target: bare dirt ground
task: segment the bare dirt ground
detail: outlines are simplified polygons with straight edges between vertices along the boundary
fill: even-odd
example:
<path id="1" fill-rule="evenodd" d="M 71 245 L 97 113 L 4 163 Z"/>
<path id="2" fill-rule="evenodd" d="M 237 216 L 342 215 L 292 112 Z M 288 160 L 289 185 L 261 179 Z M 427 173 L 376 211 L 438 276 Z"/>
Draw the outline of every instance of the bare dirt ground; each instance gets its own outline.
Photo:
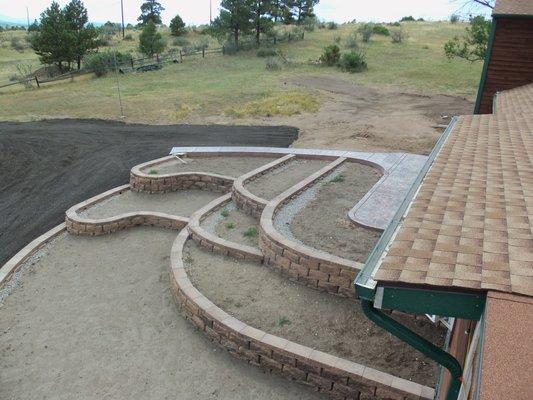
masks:
<path id="1" fill-rule="evenodd" d="M 236 177 L 253 170 L 276 159 L 276 157 L 229 157 L 219 156 L 221 157 L 201 158 L 189 158 L 185 157 L 181 159 L 187 163 L 185 164 L 177 160 L 172 160 L 156 166 L 143 169 L 143 172 L 162 174 L 176 173 L 188 171 L 214 173 L 221 175 Z"/>
<path id="2" fill-rule="evenodd" d="M 241 261 L 208 252 L 189 241 L 186 246 L 184 257 L 191 281 L 203 294 L 220 307 L 242 321 L 272 334 L 278 335 L 301 344 L 326 352 L 408 379 L 430 386 L 434 386 L 437 378 L 437 365 L 405 343 L 397 339 L 365 317 L 358 302 L 322 293 L 289 281 L 271 270 L 257 263 Z M 445 331 L 432 325 L 429 321 L 416 320 L 398 317 L 402 323 L 437 345 L 442 345 Z"/>
<path id="3" fill-rule="evenodd" d="M 95 219 L 99 219 L 111 217 L 124 213 L 139 211 L 146 211 L 161 212 L 176 216 L 189 217 L 194 211 L 220 196 L 220 193 L 213 192 L 202 190 L 181 190 L 173 192 L 154 194 L 127 191 L 123 193 L 109 198 L 80 213 L 84 217 Z"/>
<path id="4" fill-rule="evenodd" d="M 452 115 L 472 114 L 474 104 L 465 98 L 445 95 L 428 95 L 416 93 L 408 93 L 391 88 L 372 88 L 356 85 L 337 77 L 309 76 L 294 77 L 286 83 L 288 87 L 300 87 L 313 91 L 320 97 L 321 103 L 319 111 L 313 114 L 305 114 L 289 117 L 254 117 L 238 119 L 222 116 L 211 117 L 203 120 L 213 123 L 234 123 L 276 125 L 291 125 L 300 129 L 300 136 L 293 146 L 304 148 L 319 148 L 368 151 L 400 151 L 428 155 Z"/>
<path id="5" fill-rule="evenodd" d="M 288 163 L 265 174 L 247 184 L 246 187 L 250 192 L 263 199 L 270 200 L 315 172 L 327 165 L 328 161 L 318 160 L 312 160 L 300 159 Z"/>
<path id="6" fill-rule="evenodd" d="M 146 399 L 223 400 L 319 399 L 318 394 L 277 376 L 265 374 L 232 357 L 199 334 L 179 313 L 169 290 L 168 264 L 171 245 L 176 235 L 175 231 L 152 228 L 137 228 L 102 237 L 78 237 L 64 234 L 47 247 L 21 275 L 19 283 L 0 305 L 0 399 L 48 400 Z"/>
<path id="7" fill-rule="evenodd" d="M 0 165 L 2 169 L 0 180 L 0 266 L 11 256 L 26 244 L 64 220 L 64 211 L 73 205 L 112 188 L 128 182 L 130 169 L 135 165 L 167 155 L 173 146 L 263 146 L 288 147 L 298 135 L 297 129 L 287 127 L 178 125 L 155 126 L 96 120 L 50 120 L 29 123 L 0 122 Z"/>
<path id="8" fill-rule="evenodd" d="M 318 182 L 316 186 L 317 191 L 312 199 L 293 215 L 291 221 L 276 221 L 277 225 L 288 222 L 290 231 L 295 238 L 305 244 L 341 257 L 360 262 L 364 262 L 382 233 L 357 226 L 348 219 L 347 213 L 372 187 L 380 178 L 380 173 L 373 168 L 359 163 L 345 163 L 331 178 L 339 177 L 338 181 L 334 180 L 323 182 Z M 283 207 L 292 207 L 290 202 Z M 298 198 L 292 201 L 297 202 Z"/>
<path id="9" fill-rule="evenodd" d="M 245 245 L 258 247 L 258 234 L 253 235 L 251 234 L 245 236 L 245 232 L 259 232 L 259 221 L 249 215 L 238 209 L 234 206 L 224 208 L 228 211 L 228 215 L 224 217 L 220 214 L 221 210 L 217 213 L 219 214 L 211 217 L 216 217 L 216 221 L 214 221 L 214 226 L 210 230 L 220 237 L 227 240 Z"/>

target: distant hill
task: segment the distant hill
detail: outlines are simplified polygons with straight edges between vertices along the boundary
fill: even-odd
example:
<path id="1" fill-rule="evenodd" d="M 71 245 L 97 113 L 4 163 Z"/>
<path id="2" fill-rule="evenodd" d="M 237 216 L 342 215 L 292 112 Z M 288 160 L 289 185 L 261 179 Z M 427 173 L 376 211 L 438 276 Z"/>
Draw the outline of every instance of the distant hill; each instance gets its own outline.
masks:
<path id="1" fill-rule="evenodd" d="M 14 18 L 0 14 L 0 26 L 26 26 L 28 22 L 24 19 L 18 18 Z"/>

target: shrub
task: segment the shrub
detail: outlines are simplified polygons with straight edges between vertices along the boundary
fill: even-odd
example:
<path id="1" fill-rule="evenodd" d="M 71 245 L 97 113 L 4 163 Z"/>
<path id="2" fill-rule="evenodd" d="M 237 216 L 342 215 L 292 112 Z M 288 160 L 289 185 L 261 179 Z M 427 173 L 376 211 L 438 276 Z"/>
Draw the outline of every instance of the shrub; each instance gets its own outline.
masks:
<path id="1" fill-rule="evenodd" d="M 326 28 L 330 30 L 334 30 L 338 29 L 338 24 L 332 21 L 328 22 L 327 21 Z"/>
<path id="2" fill-rule="evenodd" d="M 452 14 L 450 17 L 450 22 L 453 24 L 457 23 L 459 20 L 459 16 L 456 14 Z"/>
<path id="3" fill-rule="evenodd" d="M 397 28 L 395 29 L 391 29 L 390 34 L 391 38 L 393 43 L 402 43 L 407 37 L 407 35 L 405 31 L 401 28 Z"/>
<path id="4" fill-rule="evenodd" d="M 337 64 L 339 62 L 340 56 L 340 50 L 339 46 L 335 45 L 329 45 L 324 48 L 324 52 L 323 53 L 320 57 L 320 61 L 325 64 L 329 66 L 333 66 Z"/>
<path id="5" fill-rule="evenodd" d="M 406 16 L 401 19 L 400 18 L 400 22 L 412 22 L 416 21 L 414 17 L 412 16 Z"/>
<path id="6" fill-rule="evenodd" d="M 341 41 L 341 36 L 339 35 L 335 35 L 333 39 L 334 43 L 339 44 Z"/>
<path id="7" fill-rule="evenodd" d="M 269 47 L 260 47 L 257 51 L 257 57 L 272 57 L 277 55 L 277 53 L 276 49 Z"/>
<path id="8" fill-rule="evenodd" d="M 398 27 L 401 26 L 400 22 L 396 21 L 397 22 L 390 23 L 389 25 Z"/>
<path id="9" fill-rule="evenodd" d="M 134 40 L 132 34 L 126 34 L 123 39 L 123 40 L 130 41 Z"/>
<path id="10" fill-rule="evenodd" d="M 11 47 L 15 50 L 21 52 L 26 48 L 26 44 L 24 39 L 22 37 L 18 36 L 13 36 L 11 39 Z"/>
<path id="11" fill-rule="evenodd" d="M 84 63 L 86 68 L 93 71 L 97 77 L 101 77 L 107 74 L 107 72 L 113 70 L 115 67 L 115 56 L 117 65 L 120 65 L 130 60 L 130 56 L 126 54 L 118 52 L 117 51 L 115 55 L 112 51 L 104 51 L 106 52 L 95 53 L 88 55 L 85 59 Z"/>
<path id="12" fill-rule="evenodd" d="M 306 16 L 302 22 L 302 25 L 305 31 L 311 32 L 314 31 L 317 24 L 317 20 L 316 17 L 312 16 Z"/>
<path id="13" fill-rule="evenodd" d="M 266 69 L 269 70 L 280 70 L 281 68 L 281 66 L 279 62 L 276 58 L 270 57 L 271 58 L 267 58 L 265 65 Z"/>
<path id="14" fill-rule="evenodd" d="M 373 30 L 374 24 L 370 23 L 364 23 L 359 29 L 360 34 L 361 32 L 362 37 L 362 41 L 366 43 L 369 42 L 370 39 L 373 33 Z"/>
<path id="15" fill-rule="evenodd" d="M 344 53 L 341 57 L 339 63 L 339 67 L 344 71 L 353 73 L 356 72 L 361 72 L 367 68 L 366 57 L 364 53 L 360 51 L 350 51 L 352 52 Z"/>
<path id="16" fill-rule="evenodd" d="M 184 46 L 188 46 L 190 43 L 188 39 L 182 36 L 178 36 L 173 39 L 173 45 L 176 46 L 182 47 Z"/>
<path id="17" fill-rule="evenodd" d="M 232 41 L 227 41 L 223 46 L 223 50 L 224 54 L 231 55 L 235 54 L 239 51 L 239 47 Z"/>
<path id="18" fill-rule="evenodd" d="M 375 34 L 386 36 L 389 36 L 390 34 L 389 30 L 383 25 L 381 24 L 377 24 L 373 26 L 373 28 L 372 32 Z"/>
<path id="19" fill-rule="evenodd" d="M 345 47 L 349 49 L 353 49 L 355 50 L 359 48 L 358 37 L 357 32 L 353 31 L 353 32 L 349 34 L 347 38 L 345 40 Z"/>

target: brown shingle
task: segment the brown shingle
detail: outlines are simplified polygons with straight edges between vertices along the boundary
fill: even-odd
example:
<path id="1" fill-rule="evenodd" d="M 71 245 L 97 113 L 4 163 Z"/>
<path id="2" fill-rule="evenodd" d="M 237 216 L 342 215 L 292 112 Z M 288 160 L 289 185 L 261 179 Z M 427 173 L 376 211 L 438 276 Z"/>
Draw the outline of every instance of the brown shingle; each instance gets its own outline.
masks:
<path id="1" fill-rule="evenodd" d="M 533 113 L 504 112 L 533 92 L 533 85 L 498 95 L 501 104 L 497 114 L 460 117 L 434 161 L 407 213 L 400 228 L 375 276 L 376 281 L 396 281 L 414 284 L 450 286 L 474 289 L 489 289 L 533 295 Z"/>
<path id="2" fill-rule="evenodd" d="M 529 0 L 497 0 L 497 1 L 493 10 L 493 15 L 512 15 L 510 14 L 519 15 L 533 15 L 533 1 Z"/>

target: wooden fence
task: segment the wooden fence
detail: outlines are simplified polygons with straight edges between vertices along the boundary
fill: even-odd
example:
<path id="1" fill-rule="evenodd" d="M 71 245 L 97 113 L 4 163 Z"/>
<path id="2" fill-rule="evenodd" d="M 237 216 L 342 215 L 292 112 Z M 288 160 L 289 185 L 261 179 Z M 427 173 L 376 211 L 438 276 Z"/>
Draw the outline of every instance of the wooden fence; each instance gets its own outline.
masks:
<path id="1" fill-rule="evenodd" d="M 116 67 L 120 73 L 126 73 L 136 71 L 144 71 L 154 69 L 160 69 L 163 64 L 168 63 L 183 63 L 184 58 L 192 56 L 200 56 L 204 59 L 206 55 L 213 54 L 228 54 L 228 49 L 224 46 L 217 48 L 199 48 L 193 51 L 187 50 L 174 50 L 158 55 L 151 57 L 131 58 L 128 60 L 121 60 Z M 0 89 L 11 86 L 21 84 L 23 85 L 35 83 L 38 89 L 44 84 L 68 79 L 73 80 L 75 76 L 78 76 L 94 72 L 88 69 L 80 69 L 71 71 L 54 77 L 43 79 L 36 76 L 29 76 L 26 78 L 18 81 L 0 85 Z M 275 44 L 287 41 L 290 42 L 304 39 L 304 32 L 299 33 L 290 33 L 284 38 L 269 37 L 260 39 L 260 45 L 267 44 Z M 258 46 L 255 40 L 249 40 L 241 40 L 237 49 L 242 50 L 251 49 Z M 108 68 L 112 72 L 115 68 L 114 64 Z"/>

